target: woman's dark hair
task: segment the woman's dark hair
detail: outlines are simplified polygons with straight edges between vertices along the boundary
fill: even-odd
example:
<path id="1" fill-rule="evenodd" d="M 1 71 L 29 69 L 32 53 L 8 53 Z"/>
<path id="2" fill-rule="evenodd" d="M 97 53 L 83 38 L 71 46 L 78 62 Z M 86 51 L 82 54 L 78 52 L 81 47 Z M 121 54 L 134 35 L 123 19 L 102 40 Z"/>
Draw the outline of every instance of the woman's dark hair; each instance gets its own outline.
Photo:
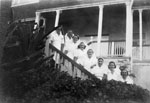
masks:
<path id="1" fill-rule="evenodd" d="M 98 58 L 98 62 L 99 60 L 103 60 L 104 62 L 104 59 L 102 58 Z"/>
<path id="2" fill-rule="evenodd" d="M 79 35 L 75 35 L 72 37 L 77 37 L 77 39 L 79 39 Z"/>
<path id="3" fill-rule="evenodd" d="M 110 61 L 108 66 L 108 68 L 110 64 L 113 63 L 116 69 L 116 65 L 114 61 Z"/>
<path id="4" fill-rule="evenodd" d="M 81 43 L 83 43 L 84 44 L 84 48 L 85 50 L 86 46 L 84 43 L 84 42 L 80 42 L 79 46 L 78 44 L 78 50 L 80 47 Z"/>
<path id="5" fill-rule="evenodd" d="M 121 76 L 123 73 L 123 71 L 126 71 L 127 75 L 129 75 L 128 71 L 125 69 L 121 71 Z"/>

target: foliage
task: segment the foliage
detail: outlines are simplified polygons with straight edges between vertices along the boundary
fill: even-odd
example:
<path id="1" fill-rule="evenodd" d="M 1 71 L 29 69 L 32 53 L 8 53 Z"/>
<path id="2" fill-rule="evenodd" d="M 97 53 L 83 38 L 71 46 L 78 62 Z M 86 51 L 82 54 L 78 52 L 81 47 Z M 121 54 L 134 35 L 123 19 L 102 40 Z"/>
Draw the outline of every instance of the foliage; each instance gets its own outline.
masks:
<path id="1" fill-rule="evenodd" d="M 6 95 L 10 95 L 15 97 L 22 96 L 28 91 L 33 88 L 39 85 L 44 82 L 41 76 L 41 72 L 45 70 L 42 68 L 44 68 L 48 66 L 51 67 L 51 65 L 49 65 L 49 62 L 53 62 L 51 60 L 52 57 L 45 58 L 44 49 L 45 45 L 45 41 L 48 34 L 44 34 L 43 32 L 43 28 L 38 29 L 33 29 L 34 25 L 33 23 L 23 23 L 17 22 L 19 23 L 15 23 L 11 24 L 6 35 L 7 37 L 4 48 L 3 52 L 2 63 L 3 63 L 2 66 L 3 70 L 1 70 L 3 74 L 2 76 L 1 74 L 2 82 L 2 87 L 5 94 Z"/>

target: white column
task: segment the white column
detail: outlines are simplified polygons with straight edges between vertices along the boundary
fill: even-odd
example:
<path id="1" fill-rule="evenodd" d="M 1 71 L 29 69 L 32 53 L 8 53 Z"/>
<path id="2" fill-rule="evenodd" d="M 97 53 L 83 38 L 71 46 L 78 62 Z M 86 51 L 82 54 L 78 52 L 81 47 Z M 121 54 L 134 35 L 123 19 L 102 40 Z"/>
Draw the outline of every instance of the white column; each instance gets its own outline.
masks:
<path id="1" fill-rule="evenodd" d="M 126 3 L 126 56 L 131 57 L 132 57 L 132 53 L 133 39 L 133 18 L 132 7 L 131 3 Z"/>
<path id="2" fill-rule="evenodd" d="M 56 10 L 56 14 L 55 23 L 55 27 L 57 27 L 59 23 L 60 11 L 61 10 Z"/>
<path id="3" fill-rule="evenodd" d="M 37 23 L 39 26 L 40 18 L 40 13 L 38 12 L 36 12 L 35 23 Z M 37 26 L 33 27 L 36 28 L 36 27 Z"/>
<path id="4" fill-rule="evenodd" d="M 138 10 L 139 12 L 139 42 L 140 56 L 140 60 L 142 60 L 142 50 L 143 52 L 142 45 L 142 39 L 143 41 L 142 33 L 143 35 L 142 26 L 142 11 L 144 10 L 140 9 Z"/>
<path id="5" fill-rule="evenodd" d="M 103 5 L 100 5 L 99 8 L 99 17 L 98 28 L 98 32 L 97 45 L 97 53 L 99 57 L 100 55 L 100 49 L 103 49 L 101 47 L 101 43 L 102 33 L 103 19 Z"/>

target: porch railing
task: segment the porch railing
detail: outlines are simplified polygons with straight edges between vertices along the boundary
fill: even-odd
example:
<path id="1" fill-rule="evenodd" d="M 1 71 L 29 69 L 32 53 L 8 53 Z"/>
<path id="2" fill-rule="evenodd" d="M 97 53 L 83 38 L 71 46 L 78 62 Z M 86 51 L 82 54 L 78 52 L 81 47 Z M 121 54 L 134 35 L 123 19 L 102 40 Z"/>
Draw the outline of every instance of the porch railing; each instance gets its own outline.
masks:
<path id="1" fill-rule="evenodd" d="M 101 41 L 100 55 L 106 57 L 114 57 L 114 56 L 118 57 L 125 56 L 126 48 L 125 40 L 110 40 L 106 41 Z M 143 45 L 142 48 L 142 60 L 150 60 L 150 54 L 149 56 L 150 50 L 150 44 L 148 45 Z M 133 45 L 132 52 L 133 59 L 138 60 L 140 59 L 140 49 L 139 45 Z M 87 44 L 93 49 L 95 50 L 93 51 L 97 51 L 97 41 L 92 41 Z"/>
<path id="2" fill-rule="evenodd" d="M 72 77 L 80 77 L 81 79 L 85 79 L 89 78 L 90 79 L 94 79 L 94 80 L 98 78 L 89 72 L 82 66 L 78 64 L 73 60 L 71 59 L 62 52 L 55 47 L 53 45 L 49 44 L 49 56 L 54 54 L 55 52 L 55 56 L 58 56 L 59 58 L 59 65 L 61 66 L 58 66 L 60 70 L 68 72 Z"/>
<path id="3" fill-rule="evenodd" d="M 125 54 L 125 40 L 110 40 L 106 41 L 101 41 L 100 55 L 103 56 L 111 56 L 109 57 L 114 56 L 124 56 Z M 95 49 L 96 52 L 96 49 L 92 47 L 96 47 L 97 46 L 91 46 L 94 45 L 98 42 L 96 41 L 91 41 L 93 42 L 89 42 L 88 45 L 90 46 L 94 49 Z"/>

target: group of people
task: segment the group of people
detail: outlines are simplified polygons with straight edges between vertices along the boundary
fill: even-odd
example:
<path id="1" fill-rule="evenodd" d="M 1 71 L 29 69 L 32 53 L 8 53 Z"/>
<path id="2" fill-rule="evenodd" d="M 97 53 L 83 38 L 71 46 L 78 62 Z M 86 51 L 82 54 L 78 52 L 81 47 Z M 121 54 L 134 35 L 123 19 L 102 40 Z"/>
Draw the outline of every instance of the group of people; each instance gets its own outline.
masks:
<path id="1" fill-rule="evenodd" d="M 80 40 L 78 35 L 75 35 L 72 30 L 68 30 L 68 32 L 63 36 L 61 31 L 61 27 L 58 27 L 56 30 L 51 33 L 49 39 L 49 43 L 50 43 L 58 49 L 62 51 L 70 58 L 75 61 L 79 64 L 83 66 L 86 70 L 93 74 L 98 78 L 102 80 L 103 79 L 119 81 L 128 83 L 129 84 L 133 84 L 133 82 L 132 78 L 128 75 L 128 71 L 125 69 L 119 69 L 113 61 L 109 62 L 108 67 L 105 63 L 104 65 L 104 59 L 102 58 L 97 58 L 94 52 L 91 48 L 86 45 L 86 43 Z M 59 56 L 56 57 L 54 54 L 54 59 L 57 64 L 58 62 Z M 64 48 L 61 48 L 61 44 L 64 44 Z"/>

